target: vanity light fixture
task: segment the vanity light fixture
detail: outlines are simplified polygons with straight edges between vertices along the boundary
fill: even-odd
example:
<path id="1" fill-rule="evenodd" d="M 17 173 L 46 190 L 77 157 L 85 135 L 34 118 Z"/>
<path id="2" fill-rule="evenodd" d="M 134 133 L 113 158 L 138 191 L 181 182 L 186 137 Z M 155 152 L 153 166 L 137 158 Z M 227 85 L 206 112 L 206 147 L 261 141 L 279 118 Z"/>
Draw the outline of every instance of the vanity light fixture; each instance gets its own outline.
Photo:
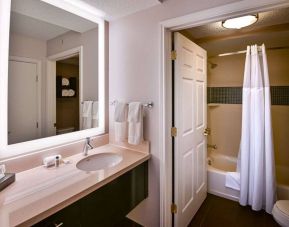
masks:
<path id="1" fill-rule="evenodd" d="M 258 14 L 254 15 L 248 15 L 235 18 L 224 20 L 226 21 L 222 21 L 222 25 L 224 28 L 233 29 L 241 29 L 241 28 L 249 26 L 257 22 L 258 18 Z"/>

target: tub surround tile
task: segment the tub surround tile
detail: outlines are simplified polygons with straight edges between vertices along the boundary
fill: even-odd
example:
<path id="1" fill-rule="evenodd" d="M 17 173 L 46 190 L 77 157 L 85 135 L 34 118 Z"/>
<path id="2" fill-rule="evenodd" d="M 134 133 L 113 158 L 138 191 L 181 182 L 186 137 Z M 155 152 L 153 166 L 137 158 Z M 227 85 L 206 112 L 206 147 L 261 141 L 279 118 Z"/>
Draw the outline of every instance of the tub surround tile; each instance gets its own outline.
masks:
<path id="1" fill-rule="evenodd" d="M 272 86 L 271 89 L 271 103 L 274 105 L 289 105 L 289 86 Z"/>
<path id="2" fill-rule="evenodd" d="M 63 164 L 57 168 L 53 167 L 48 169 L 40 166 L 21 172 L 16 175 L 16 181 L 0 193 L 0 226 L 14 226 L 25 222 L 24 226 L 29 226 L 58 211 L 70 204 L 85 196 L 111 181 L 140 164 L 149 159 L 150 155 L 147 147 L 145 147 L 150 145 L 146 142 L 142 150 L 131 149 L 111 144 L 104 145 L 89 151 L 89 155 L 106 152 L 111 152 L 123 155 L 123 160 L 119 165 L 103 170 L 88 172 L 83 171 L 76 168 L 76 163 L 85 157 L 81 153 L 68 157 L 72 164 Z"/>
<path id="3" fill-rule="evenodd" d="M 242 87 L 208 87 L 207 90 L 207 103 L 233 104 L 242 104 Z M 271 104 L 274 105 L 289 105 L 289 86 L 272 86 L 270 87 L 271 95 Z"/>

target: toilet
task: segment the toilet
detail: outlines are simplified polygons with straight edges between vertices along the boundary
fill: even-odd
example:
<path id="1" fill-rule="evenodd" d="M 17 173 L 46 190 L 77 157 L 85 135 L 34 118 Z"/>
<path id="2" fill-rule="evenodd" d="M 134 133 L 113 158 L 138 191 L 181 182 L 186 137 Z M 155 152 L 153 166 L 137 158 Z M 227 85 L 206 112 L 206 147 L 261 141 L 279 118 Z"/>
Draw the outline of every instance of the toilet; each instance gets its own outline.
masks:
<path id="1" fill-rule="evenodd" d="M 275 204 L 272 211 L 272 214 L 277 223 L 281 225 L 283 227 L 289 227 L 289 200 L 280 200 L 275 203 Z"/>

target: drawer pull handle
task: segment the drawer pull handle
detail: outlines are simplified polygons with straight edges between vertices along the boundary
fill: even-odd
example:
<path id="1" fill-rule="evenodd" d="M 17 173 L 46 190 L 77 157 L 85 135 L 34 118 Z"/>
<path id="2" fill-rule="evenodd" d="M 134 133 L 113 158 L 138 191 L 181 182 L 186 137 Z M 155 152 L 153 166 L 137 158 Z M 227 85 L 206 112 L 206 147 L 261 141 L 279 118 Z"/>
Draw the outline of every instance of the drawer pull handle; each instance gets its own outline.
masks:
<path id="1" fill-rule="evenodd" d="M 55 227 L 59 227 L 63 225 L 63 222 L 62 222 L 58 224 L 54 224 Z"/>

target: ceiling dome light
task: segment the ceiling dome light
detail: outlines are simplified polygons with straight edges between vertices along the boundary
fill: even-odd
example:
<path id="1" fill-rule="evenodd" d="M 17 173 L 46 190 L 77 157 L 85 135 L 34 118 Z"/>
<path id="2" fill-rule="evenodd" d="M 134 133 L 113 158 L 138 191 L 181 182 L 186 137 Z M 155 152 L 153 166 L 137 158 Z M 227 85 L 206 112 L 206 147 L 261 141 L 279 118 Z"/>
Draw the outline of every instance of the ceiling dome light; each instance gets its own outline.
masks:
<path id="1" fill-rule="evenodd" d="M 241 28 L 249 26 L 255 23 L 258 19 L 258 15 L 249 15 L 245 16 L 229 19 L 222 22 L 222 26 L 229 29 L 241 29 Z"/>

